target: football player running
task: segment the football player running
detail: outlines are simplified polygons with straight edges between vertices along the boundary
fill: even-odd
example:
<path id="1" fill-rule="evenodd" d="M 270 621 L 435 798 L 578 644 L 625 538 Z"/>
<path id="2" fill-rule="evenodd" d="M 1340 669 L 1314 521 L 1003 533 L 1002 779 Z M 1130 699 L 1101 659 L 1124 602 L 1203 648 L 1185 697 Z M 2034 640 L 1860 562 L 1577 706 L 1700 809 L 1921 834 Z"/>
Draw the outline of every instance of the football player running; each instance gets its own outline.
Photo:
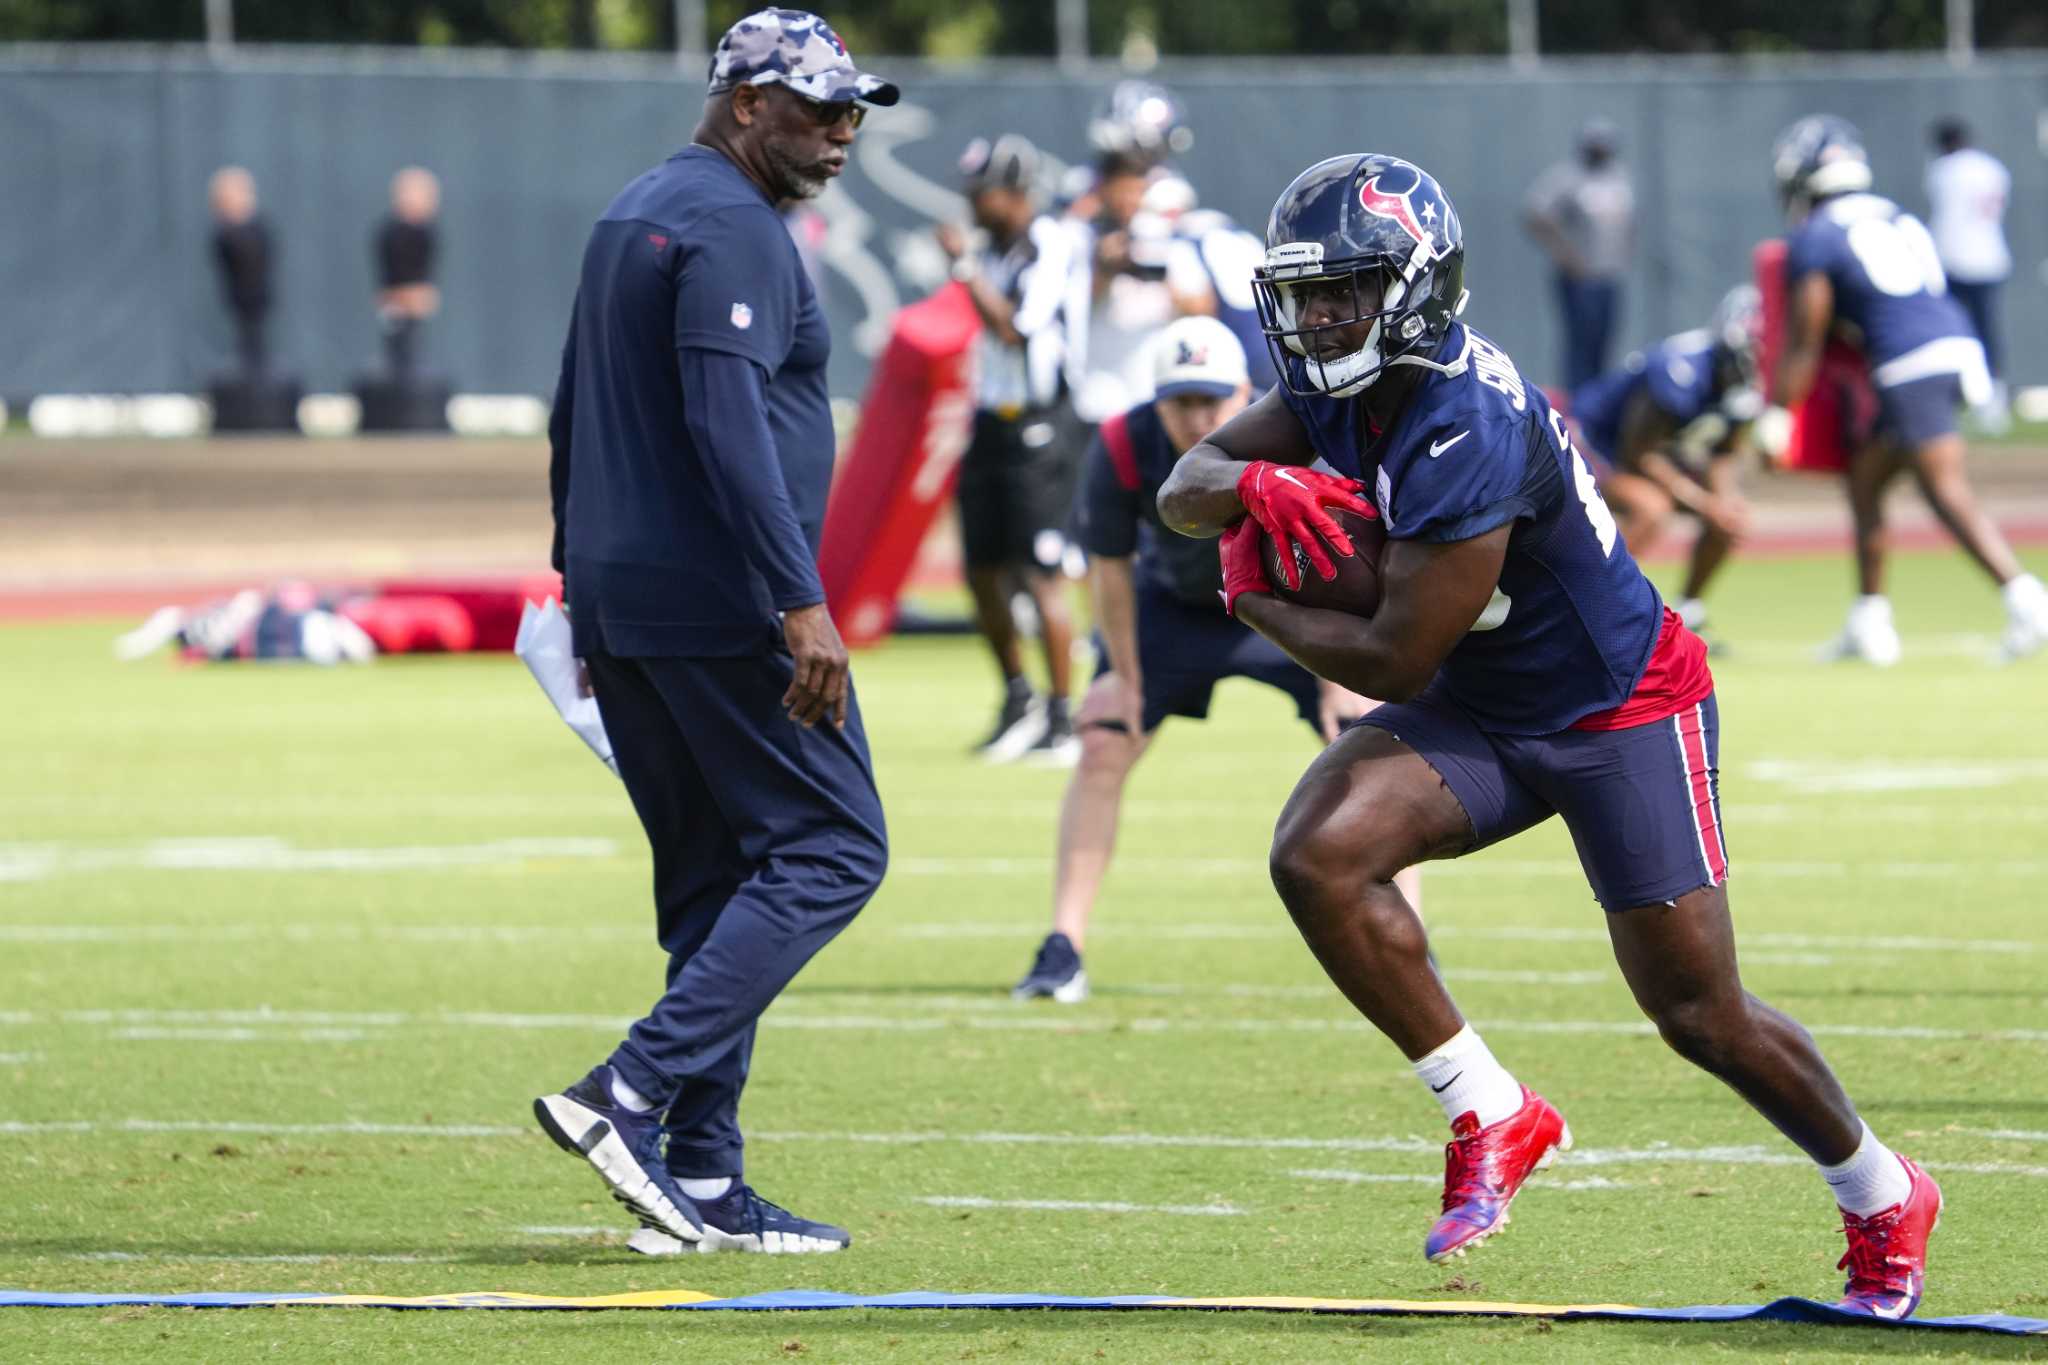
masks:
<path id="1" fill-rule="evenodd" d="M 1757 384 L 1757 351 L 1762 321 L 1761 297 L 1753 285 L 1739 285 L 1722 298 L 1708 327 L 1678 334 L 1629 356 L 1621 368 L 1598 377 L 1571 393 L 1569 411 L 1602 494 L 1615 513 L 1622 538 L 1631 555 L 1643 555 L 1656 543 L 1675 511 L 1699 519 L 1700 525 L 1676 611 L 1687 628 L 1701 632 L 1707 620 L 1703 594 L 1748 527 L 1749 511 L 1737 485 L 1738 459 L 1764 402 Z"/>
<path id="2" fill-rule="evenodd" d="M 1870 190 L 1873 179 L 1860 135 L 1852 125 L 1831 115 L 1803 117 L 1780 135 L 1774 151 L 1774 172 L 1792 227 L 1785 256 L 1786 323 L 1772 387 L 1773 401 L 1789 407 L 1802 402 L 1815 385 L 1829 331 L 1840 330 L 1864 351 L 1879 401 L 1875 440 L 1851 456 L 1848 490 L 1855 527 L 1859 594 L 1830 656 L 1889 666 L 1902 651 L 1884 587 L 1885 534 L 1882 503 L 1885 489 L 1898 474 L 1909 469 L 1943 525 L 2000 588 L 2007 614 L 2002 652 L 2012 660 L 2048 645 L 2048 587 L 2024 570 L 1994 523 L 1978 504 L 1964 467 L 1966 450 L 1955 419 L 1958 404 L 1987 402 L 1992 387 L 1984 353 L 1966 313 L 1950 294 L 1932 238 L 1920 221 Z"/>
<path id="3" fill-rule="evenodd" d="M 1404 1053 L 1451 1123 L 1442 1211 L 1424 1244 L 1431 1261 L 1451 1259 L 1502 1229 L 1523 1182 L 1572 1139 L 1560 1112 L 1507 1071 L 1457 1009 L 1430 963 L 1425 931 L 1390 879 L 1403 866 L 1483 848 L 1560 814 L 1573 836 L 1629 989 L 1670 1047 L 1730 1085 L 1816 1163 L 1841 1206 L 1847 1239 L 1845 1309 L 1902 1318 L 1917 1305 L 1941 1196 L 1933 1181 L 1871 1133 L 1801 1025 L 1745 992 L 1736 965 L 1716 781 L 1717 714 L 1703 643 L 1677 620 L 1631 558 L 1560 418 L 1497 346 L 1456 320 L 1464 302 L 1462 228 L 1443 189 L 1417 166 L 1390 156 L 1353 154 L 1321 161 L 1298 176 L 1274 205 L 1256 290 L 1283 384 L 1184 455 L 1159 496 L 1164 520 L 1189 535 L 1222 535 L 1225 607 L 1315 673 L 1357 693 L 1389 699 L 1314 760 L 1280 815 L 1271 852 L 1272 879 L 1302 935 L 1345 997 Z M 1349 546 L 1325 508 L 1365 509 L 1366 488 L 1387 530 L 1378 611 L 1370 618 L 1300 606 L 1273 594 L 1257 554 L 1262 527 L 1322 568 Z M 1318 455 L 1346 478 L 1305 469 Z"/>

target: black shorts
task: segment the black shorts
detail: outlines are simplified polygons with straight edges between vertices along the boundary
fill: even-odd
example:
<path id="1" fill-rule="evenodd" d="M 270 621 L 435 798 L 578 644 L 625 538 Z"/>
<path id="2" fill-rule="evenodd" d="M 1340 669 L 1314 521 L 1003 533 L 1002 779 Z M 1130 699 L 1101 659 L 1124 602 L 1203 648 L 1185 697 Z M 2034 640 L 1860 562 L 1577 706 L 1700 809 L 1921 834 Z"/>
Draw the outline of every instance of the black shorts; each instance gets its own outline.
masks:
<path id="1" fill-rule="evenodd" d="M 976 412 L 970 444 L 961 461 L 957 494 L 965 564 L 969 569 L 1034 567 L 1046 571 L 1059 571 L 1066 556 L 1068 521 L 1087 433 L 1083 425 L 1064 406 L 1015 419 L 987 411 Z"/>

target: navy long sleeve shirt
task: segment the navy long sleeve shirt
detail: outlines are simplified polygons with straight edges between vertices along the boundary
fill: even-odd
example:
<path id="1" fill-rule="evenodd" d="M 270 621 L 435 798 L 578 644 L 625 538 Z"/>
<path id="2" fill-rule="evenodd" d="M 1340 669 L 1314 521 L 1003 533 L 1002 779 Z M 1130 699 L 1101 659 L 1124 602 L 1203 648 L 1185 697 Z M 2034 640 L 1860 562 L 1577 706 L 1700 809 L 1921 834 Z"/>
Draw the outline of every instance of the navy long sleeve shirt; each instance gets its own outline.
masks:
<path id="1" fill-rule="evenodd" d="M 825 376 L 830 334 L 795 246 L 766 196 L 719 151 L 694 144 L 627 185 L 596 225 L 587 244 L 550 427 L 556 567 L 565 573 L 577 653 L 629 656 L 728 656 L 768 651 L 780 643 L 779 613 L 824 600 L 815 562 L 835 451 Z"/>

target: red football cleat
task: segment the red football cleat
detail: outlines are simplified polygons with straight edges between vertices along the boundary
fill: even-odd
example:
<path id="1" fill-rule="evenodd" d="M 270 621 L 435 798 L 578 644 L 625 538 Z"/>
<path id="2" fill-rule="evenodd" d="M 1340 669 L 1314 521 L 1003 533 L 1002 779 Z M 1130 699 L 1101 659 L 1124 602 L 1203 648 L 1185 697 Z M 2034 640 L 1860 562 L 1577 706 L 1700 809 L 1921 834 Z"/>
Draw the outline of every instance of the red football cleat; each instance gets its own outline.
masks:
<path id="1" fill-rule="evenodd" d="M 1938 1222 L 1944 1200 L 1936 1183 L 1910 1159 L 1899 1156 L 1912 1184 L 1904 1202 L 1863 1218 L 1842 1210 L 1848 1249 L 1836 1267 L 1850 1270 L 1843 1298 L 1836 1304 L 1838 1308 L 1888 1319 L 1902 1319 L 1911 1315 L 1921 1300 L 1924 1286 L 1927 1243 Z"/>
<path id="2" fill-rule="evenodd" d="M 1554 1106 L 1524 1086 L 1522 1107 L 1509 1117 L 1481 1129 L 1473 1112 L 1464 1113 L 1453 1124 L 1454 1141 L 1446 1146 L 1446 1169 L 1442 1213 L 1425 1240 L 1425 1255 L 1432 1263 L 1462 1257 L 1467 1250 L 1503 1229 L 1509 1222 L 1509 1207 L 1530 1174 L 1551 1164 L 1557 1150 L 1569 1150 L 1573 1141 L 1568 1127 Z"/>

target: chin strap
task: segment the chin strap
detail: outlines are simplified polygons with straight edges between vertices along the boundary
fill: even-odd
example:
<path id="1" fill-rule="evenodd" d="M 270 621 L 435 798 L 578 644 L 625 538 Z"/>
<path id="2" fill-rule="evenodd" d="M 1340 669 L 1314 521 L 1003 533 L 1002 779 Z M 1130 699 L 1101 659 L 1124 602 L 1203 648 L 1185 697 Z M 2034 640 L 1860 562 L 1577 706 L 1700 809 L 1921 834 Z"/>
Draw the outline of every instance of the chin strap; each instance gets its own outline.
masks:
<path id="1" fill-rule="evenodd" d="M 1459 354 L 1449 363 L 1441 363 L 1419 356 L 1405 354 L 1391 358 L 1382 365 L 1382 370 L 1398 365 L 1412 365 L 1447 375 L 1459 375 L 1468 368 L 1472 346 L 1471 333 L 1467 327 L 1463 345 Z"/>

